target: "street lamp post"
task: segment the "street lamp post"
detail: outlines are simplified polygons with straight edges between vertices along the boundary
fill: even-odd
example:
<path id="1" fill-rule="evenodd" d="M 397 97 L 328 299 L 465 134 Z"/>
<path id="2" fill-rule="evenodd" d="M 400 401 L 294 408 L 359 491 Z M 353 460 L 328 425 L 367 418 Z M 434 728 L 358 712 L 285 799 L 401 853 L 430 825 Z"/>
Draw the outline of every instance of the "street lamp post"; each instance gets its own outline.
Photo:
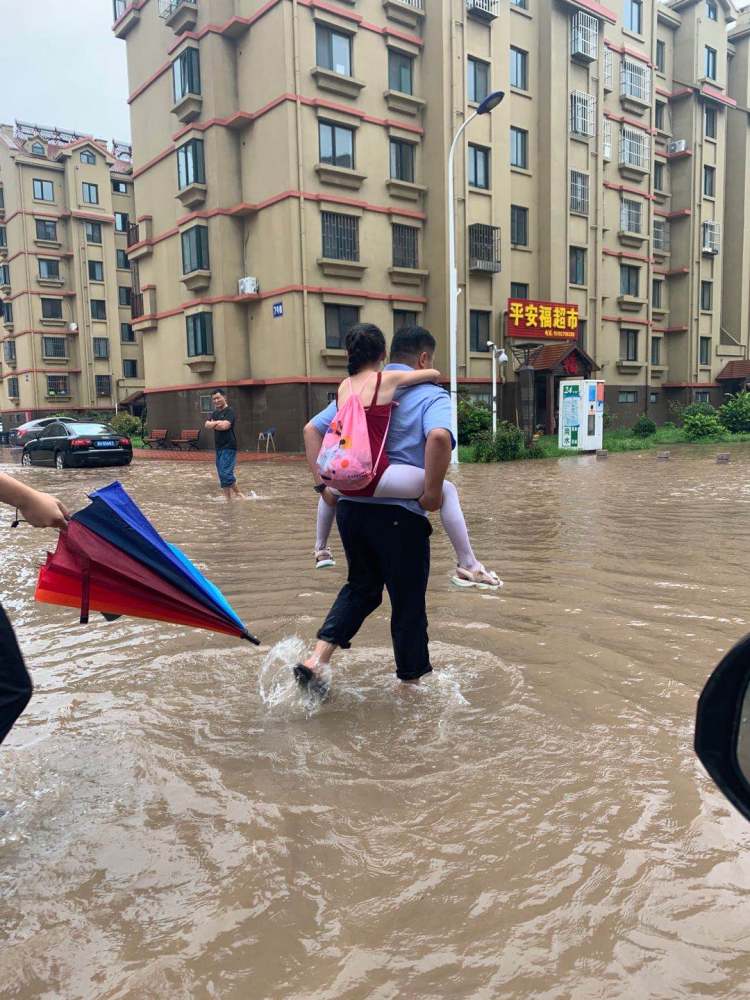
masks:
<path id="1" fill-rule="evenodd" d="M 498 412 L 497 399 L 497 365 L 508 363 L 508 356 L 504 349 L 497 347 L 492 340 L 486 343 L 492 354 L 492 429 L 493 437 L 497 432 L 497 416 Z"/>
<path id="2" fill-rule="evenodd" d="M 467 127 L 477 116 L 491 113 L 501 102 L 505 96 L 503 91 L 497 91 L 490 94 L 479 106 L 461 125 L 455 135 L 450 148 L 448 159 L 448 215 L 449 237 L 449 351 L 450 373 L 451 428 L 455 443 L 452 455 L 452 464 L 458 464 L 457 371 L 458 298 L 459 294 L 456 255 L 456 230 L 454 180 L 454 169 L 455 153 L 460 139 Z"/>

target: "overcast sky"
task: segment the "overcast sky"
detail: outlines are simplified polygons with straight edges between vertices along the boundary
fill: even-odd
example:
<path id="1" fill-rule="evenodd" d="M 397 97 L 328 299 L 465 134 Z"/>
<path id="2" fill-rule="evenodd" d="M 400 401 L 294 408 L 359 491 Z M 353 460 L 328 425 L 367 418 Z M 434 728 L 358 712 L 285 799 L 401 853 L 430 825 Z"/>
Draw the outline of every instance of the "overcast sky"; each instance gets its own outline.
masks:
<path id="1" fill-rule="evenodd" d="M 130 129 L 127 99 L 128 91 L 125 42 L 115 38 L 111 31 L 113 19 L 111 0 L 0 0 L 0 23 L 2 27 L 2 85 L 0 89 L 0 122 L 11 123 L 16 119 L 95 135 L 100 138 L 130 141 Z"/>

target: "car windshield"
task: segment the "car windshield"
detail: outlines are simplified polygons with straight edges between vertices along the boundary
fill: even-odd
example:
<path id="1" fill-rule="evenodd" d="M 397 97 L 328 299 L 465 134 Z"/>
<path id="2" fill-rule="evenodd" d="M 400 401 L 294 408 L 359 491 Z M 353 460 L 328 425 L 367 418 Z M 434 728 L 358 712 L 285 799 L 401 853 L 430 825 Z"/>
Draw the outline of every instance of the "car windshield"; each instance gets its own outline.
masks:
<path id="1" fill-rule="evenodd" d="M 85 435 L 91 436 L 94 435 L 110 435 L 117 436 L 115 431 L 109 426 L 102 424 L 96 424 L 76 423 L 69 426 L 68 430 L 76 436 Z"/>

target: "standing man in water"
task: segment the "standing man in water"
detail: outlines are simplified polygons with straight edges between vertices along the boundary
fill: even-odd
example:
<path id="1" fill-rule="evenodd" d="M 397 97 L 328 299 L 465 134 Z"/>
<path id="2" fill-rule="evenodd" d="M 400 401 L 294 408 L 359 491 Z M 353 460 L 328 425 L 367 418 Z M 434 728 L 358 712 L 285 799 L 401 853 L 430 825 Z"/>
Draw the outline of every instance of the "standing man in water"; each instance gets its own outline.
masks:
<path id="1" fill-rule="evenodd" d="M 429 382 L 400 392 L 387 436 L 387 450 L 390 463 L 416 466 L 425 469 L 424 494 L 419 500 L 378 497 L 341 497 L 336 506 L 337 523 L 348 563 L 348 578 L 318 634 L 318 642 L 312 655 L 294 670 L 299 685 L 324 696 L 328 682 L 319 676 L 320 668 L 326 669 L 336 648 L 347 649 L 366 619 L 381 605 L 385 587 L 391 600 L 391 630 L 398 679 L 412 685 L 432 670 L 429 656 L 426 605 L 426 591 L 430 570 L 430 523 L 426 512 L 440 509 L 444 480 L 451 458 L 452 446 L 450 397 L 445 390 Z M 423 327 L 408 327 L 397 332 L 392 341 L 388 370 L 428 369 L 434 367 L 435 338 Z M 337 407 L 333 404 L 306 424 L 304 436 L 307 455 L 314 461 Z"/>
<path id="2" fill-rule="evenodd" d="M 32 682 L 24 663 L 13 629 L 3 609 L 0 604 L 0 745 L 29 702 L 33 689 Z M 63 529 L 70 515 L 61 502 L 49 495 L 35 490 L 4 474 L 0 474 L 0 501 L 15 509 L 22 518 L 34 527 Z"/>
<path id="3" fill-rule="evenodd" d="M 218 390 L 212 395 L 213 412 L 205 424 L 206 429 L 214 431 L 216 456 L 216 466 L 221 488 L 227 501 L 237 498 L 244 499 L 237 485 L 235 470 L 237 450 L 237 444 L 234 428 L 236 417 L 232 408 L 228 404 L 224 391 Z"/>

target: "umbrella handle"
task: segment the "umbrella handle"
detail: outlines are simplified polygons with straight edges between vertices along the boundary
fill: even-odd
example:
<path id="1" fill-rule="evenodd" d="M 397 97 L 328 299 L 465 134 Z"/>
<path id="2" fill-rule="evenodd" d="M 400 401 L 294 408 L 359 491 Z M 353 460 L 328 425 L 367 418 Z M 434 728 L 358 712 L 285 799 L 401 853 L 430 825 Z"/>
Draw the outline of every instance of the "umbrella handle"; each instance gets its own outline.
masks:
<path id="1" fill-rule="evenodd" d="M 248 641 L 257 646 L 261 646 L 260 640 L 249 632 L 247 630 L 242 636 L 242 638 Z"/>

